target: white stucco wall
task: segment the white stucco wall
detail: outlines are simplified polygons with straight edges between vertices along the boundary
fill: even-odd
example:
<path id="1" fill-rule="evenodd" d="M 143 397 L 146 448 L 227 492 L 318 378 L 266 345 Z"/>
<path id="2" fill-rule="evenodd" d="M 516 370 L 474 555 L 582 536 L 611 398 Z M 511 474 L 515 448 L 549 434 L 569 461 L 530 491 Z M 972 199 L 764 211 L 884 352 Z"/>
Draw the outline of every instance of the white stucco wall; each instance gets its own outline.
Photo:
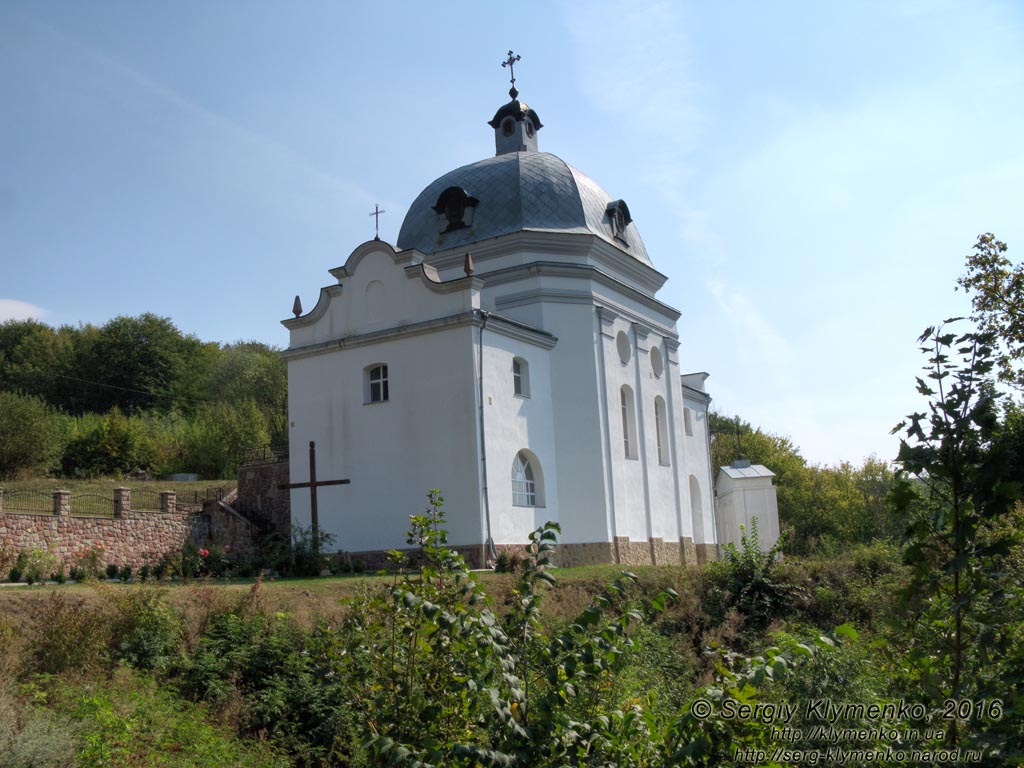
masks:
<path id="1" fill-rule="evenodd" d="M 759 541 L 762 551 L 768 551 L 778 541 L 780 533 L 776 491 L 770 476 L 730 478 L 724 470 L 720 470 L 716 480 L 718 513 L 717 523 L 721 542 L 739 545 L 743 532 L 750 533 L 752 522 L 756 517 Z"/>
<path id="2" fill-rule="evenodd" d="M 488 494 L 493 539 L 496 544 L 521 544 L 527 541 L 529 533 L 547 521 L 559 522 L 559 468 L 555 449 L 551 384 L 550 351 L 503 334 L 492 324 L 483 328 L 484 348 L 484 421 L 486 436 Z M 537 507 L 513 506 L 512 483 L 512 465 L 517 454 L 525 449 L 535 458 L 532 462 L 541 497 Z M 512 363 L 515 357 L 526 362 L 527 395 L 514 394 Z"/>
<path id="3" fill-rule="evenodd" d="M 351 478 L 351 485 L 318 490 L 320 528 L 336 537 L 336 549 L 353 551 L 404 547 L 409 515 L 424 511 L 427 491 L 438 487 L 444 493 L 452 545 L 482 543 L 480 517 L 471 325 L 443 331 L 301 358 L 289 364 L 289 404 L 292 483 L 308 480 L 308 456 L 302 448 L 315 439 L 318 448 L 318 479 Z M 378 362 L 388 365 L 389 401 L 366 404 L 364 394 L 364 368 Z M 309 492 L 303 488 L 291 491 L 292 519 L 299 525 L 309 525 Z"/>

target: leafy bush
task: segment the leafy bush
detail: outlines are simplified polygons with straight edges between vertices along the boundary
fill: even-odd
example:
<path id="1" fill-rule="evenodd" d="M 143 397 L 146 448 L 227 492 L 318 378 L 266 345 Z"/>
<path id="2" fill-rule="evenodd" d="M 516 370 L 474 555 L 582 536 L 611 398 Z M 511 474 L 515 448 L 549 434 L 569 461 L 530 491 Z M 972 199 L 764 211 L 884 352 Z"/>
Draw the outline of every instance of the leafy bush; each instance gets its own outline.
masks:
<path id="1" fill-rule="evenodd" d="M 18 700 L 3 681 L 0 685 L 0 768 L 70 768 L 75 765 L 76 744 L 79 730 L 70 720 L 55 713 L 35 709 Z"/>
<path id="2" fill-rule="evenodd" d="M 323 553 L 333 546 L 334 536 L 322 530 L 318 532 L 319 540 L 315 544 L 311 528 L 293 525 L 290 537 L 274 533 L 264 537 L 258 542 L 260 550 L 261 559 L 281 575 L 287 577 L 315 577 L 331 567 L 331 557 Z M 365 568 L 365 564 L 361 564 L 360 570 L 354 572 L 360 573 Z M 358 563 L 352 562 L 353 571 Z"/>
<path id="3" fill-rule="evenodd" d="M 752 521 L 750 532 L 742 530 L 740 548 L 730 543 L 723 548 L 723 558 L 709 566 L 709 581 L 712 587 L 725 593 L 718 597 L 724 608 L 738 610 L 744 618 L 744 626 L 755 631 L 763 631 L 771 622 L 784 616 L 801 594 L 800 588 L 782 578 L 779 559 L 784 539 L 780 539 L 768 552 L 761 551 L 756 518 Z"/>
<path id="4" fill-rule="evenodd" d="M 0 479 L 14 479 L 18 474 L 30 471 L 47 472 L 57 463 L 63 446 L 64 434 L 62 417 L 39 398 L 0 390 Z"/>
<path id="5" fill-rule="evenodd" d="M 102 571 L 101 565 L 104 560 L 104 553 L 102 549 L 98 548 L 89 548 L 78 555 L 78 571 L 80 575 L 79 581 L 99 578 Z"/>
<path id="6" fill-rule="evenodd" d="M 119 476 L 138 468 L 152 469 L 139 421 L 125 416 L 119 409 L 115 408 L 105 415 L 88 414 L 75 420 L 70 439 L 65 449 L 61 464 L 65 476 L 86 478 L 107 475 Z"/>
<path id="7" fill-rule="evenodd" d="M 55 591 L 51 593 L 34 616 L 29 631 L 29 655 L 34 671 L 53 674 L 68 670 L 88 671 L 103 666 L 108 658 L 110 635 L 108 616 L 94 605 L 87 605 L 83 599 L 73 599 L 62 592 Z"/>
<path id="8" fill-rule="evenodd" d="M 24 573 L 27 583 L 32 584 L 43 581 L 52 570 L 57 560 L 52 552 L 47 549 L 35 548 L 29 548 L 19 553 L 18 562 Z"/>
<path id="9" fill-rule="evenodd" d="M 116 657 L 137 668 L 147 670 L 159 670 L 167 667 L 181 643 L 181 617 L 165 603 L 164 592 L 160 588 L 148 585 L 135 585 L 127 589 L 118 591 L 114 600 L 116 612 L 112 627 Z"/>
<path id="10" fill-rule="evenodd" d="M 112 563 L 108 563 L 105 570 L 105 575 L 108 580 L 113 580 L 117 578 L 119 572 L 119 568 L 116 564 Z"/>

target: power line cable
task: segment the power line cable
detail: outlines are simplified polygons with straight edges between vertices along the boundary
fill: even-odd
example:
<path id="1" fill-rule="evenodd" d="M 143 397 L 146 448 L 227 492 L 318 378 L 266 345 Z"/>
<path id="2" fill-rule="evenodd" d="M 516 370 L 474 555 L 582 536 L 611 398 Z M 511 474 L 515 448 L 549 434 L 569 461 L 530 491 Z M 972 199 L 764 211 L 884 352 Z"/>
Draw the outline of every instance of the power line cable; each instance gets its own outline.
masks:
<path id="1" fill-rule="evenodd" d="M 106 388 L 158 397 L 195 403 L 205 403 L 207 404 L 215 402 L 210 400 L 190 398 L 125 387 L 90 380 L 58 373 L 53 373 L 54 376 Z"/>

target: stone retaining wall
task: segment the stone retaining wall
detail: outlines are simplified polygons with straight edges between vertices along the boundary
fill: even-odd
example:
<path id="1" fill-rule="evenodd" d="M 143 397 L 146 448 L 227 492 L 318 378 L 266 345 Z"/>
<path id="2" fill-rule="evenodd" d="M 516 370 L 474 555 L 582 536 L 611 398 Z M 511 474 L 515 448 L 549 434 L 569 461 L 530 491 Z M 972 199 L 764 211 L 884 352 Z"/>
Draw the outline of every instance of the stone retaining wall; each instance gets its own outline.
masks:
<path id="1" fill-rule="evenodd" d="M 289 465 L 287 461 L 245 465 L 239 466 L 236 508 L 248 518 L 254 520 L 261 528 L 288 536 L 291 532 L 290 503 L 290 492 L 279 487 L 289 483 Z"/>
<path id="2" fill-rule="evenodd" d="M 39 514 L 4 510 L 0 500 L 0 546 L 15 552 L 31 548 L 50 549 L 66 569 L 78 565 L 81 557 L 90 550 L 98 552 L 100 564 L 130 565 L 134 570 L 145 564 L 154 565 L 167 555 L 177 552 L 190 540 L 199 547 L 226 546 L 235 554 L 245 555 L 254 551 L 253 525 L 228 506 L 218 501 L 206 502 L 201 510 L 176 507 L 174 492 L 163 492 L 161 500 L 162 511 L 132 511 L 130 489 L 114 489 L 115 511 L 113 517 L 81 516 L 71 514 L 70 494 L 65 491 L 54 492 L 54 514 Z"/>

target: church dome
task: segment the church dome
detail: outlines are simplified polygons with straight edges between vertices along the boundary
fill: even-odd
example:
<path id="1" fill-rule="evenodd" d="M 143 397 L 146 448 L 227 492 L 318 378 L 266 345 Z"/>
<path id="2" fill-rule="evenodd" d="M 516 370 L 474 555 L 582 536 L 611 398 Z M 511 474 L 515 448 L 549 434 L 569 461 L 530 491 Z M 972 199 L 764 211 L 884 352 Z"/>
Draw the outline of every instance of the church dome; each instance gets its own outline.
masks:
<path id="1" fill-rule="evenodd" d="M 589 177 L 552 154 L 530 151 L 536 140 L 533 122 L 526 122 L 532 111 L 523 105 L 517 110 L 499 111 L 494 120 L 499 154 L 446 173 L 426 187 L 412 204 L 401 226 L 397 244 L 400 249 L 415 249 L 426 254 L 458 247 L 521 231 L 536 231 L 595 235 L 651 267 L 645 247 L 623 201 L 614 199 Z M 526 123 L 526 151 L 503 151 L 501 130 L 506 116 L 517 122 L 504 128 L 506 136 Z"/>

